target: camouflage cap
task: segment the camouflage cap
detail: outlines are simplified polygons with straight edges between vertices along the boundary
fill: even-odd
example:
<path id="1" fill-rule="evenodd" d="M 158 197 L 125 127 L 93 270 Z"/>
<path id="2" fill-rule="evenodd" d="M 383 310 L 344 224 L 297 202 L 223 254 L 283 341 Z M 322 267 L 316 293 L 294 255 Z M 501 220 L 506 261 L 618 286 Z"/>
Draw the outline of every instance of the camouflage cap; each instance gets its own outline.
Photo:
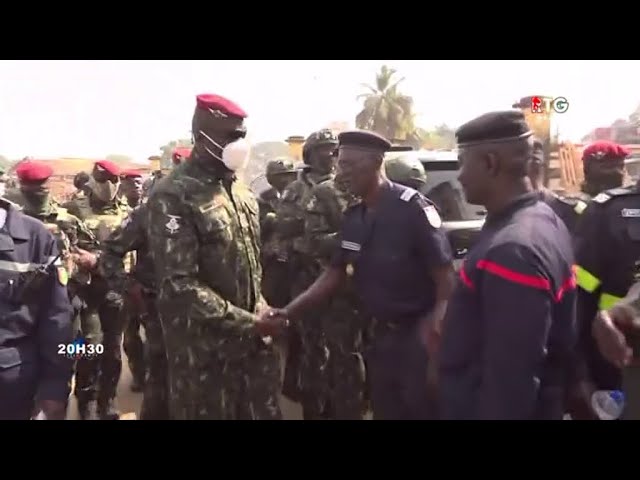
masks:
<path id="1" fill-rule="evenodd" d="M 426 173 L 424 167 L 418 158 L 407 155 L 402 155 L 385 161 L 384 165 L 385 169 L 385 173 L 388 179 L 396 183 L 405 184 L 412 181 L 417 182 L 426 183 Z"/>
<path id="2" fill-rule="evenodd" d="M 280 158 L 273 160 L 269 161 L 266 166 L 266 175 L 269 176 L 286 173 L 290 173 L 297 172 L 298 169 L 294 167 L 293 160 L 286 158 Z"/>

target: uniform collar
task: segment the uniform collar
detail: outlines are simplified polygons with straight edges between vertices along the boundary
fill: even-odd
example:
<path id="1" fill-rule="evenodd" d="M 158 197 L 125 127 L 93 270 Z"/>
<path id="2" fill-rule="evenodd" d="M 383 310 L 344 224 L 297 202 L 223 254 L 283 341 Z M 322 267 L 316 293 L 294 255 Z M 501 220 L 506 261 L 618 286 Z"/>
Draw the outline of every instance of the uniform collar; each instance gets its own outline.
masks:
<path id="1" fill-rule="evenodd" d="M 489 214 L 486 219 L 486 223 L 493 223 L 511 217 L 518 211 L 523 208 L 534 204 L 542 198 L 541 192 L 536 191 L 527 193 L 517 197 L 509 204 L 499 212 L 493 214 Z"/>
<path id="2" fill-rule="evenodd" d="M 30 238 L 24 219 L 27 217 L 18 214 L 18 210 L 11 205 L 6 205 L 7 212 L 7 216 L 4 228 L 12 238 L 26 241 Z"/>

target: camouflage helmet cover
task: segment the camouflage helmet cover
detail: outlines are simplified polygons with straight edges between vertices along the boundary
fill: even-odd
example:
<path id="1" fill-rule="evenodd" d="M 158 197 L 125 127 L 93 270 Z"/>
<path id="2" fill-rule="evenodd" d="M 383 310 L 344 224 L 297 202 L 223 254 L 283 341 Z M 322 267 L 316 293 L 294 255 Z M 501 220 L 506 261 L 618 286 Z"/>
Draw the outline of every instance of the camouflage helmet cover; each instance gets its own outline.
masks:
<path id="1" fill-rule="evenodd" d="M 411 181 L 425 183 L 427 177 L 424 167 L 418 158 L 407 155 L 401 155 L 385 161 L 385 173 L 388 179 L 397 183 L 404 184 Z"/>
<path id="2" fill-rule="evenodd" d="M 277 158 L 277 159 L 269 161 L 266 166 L 266 175 L 269 176 L 287 173 L 292 173 L 298 170 L 295 168 L 292 160 L 287 158 Z"/>
<path id="3" fill-rule="evenodd" d="M 311 152 L 318 147 L 324 145 L 333 145 L 337 147 L 339 142 L 337 136 L 329 129 L 322 129 L 312 133 L 306 140 L 303 146 L 303 153 L 302 151 L 303 162 L 308 165 L 309 163 Z"/>

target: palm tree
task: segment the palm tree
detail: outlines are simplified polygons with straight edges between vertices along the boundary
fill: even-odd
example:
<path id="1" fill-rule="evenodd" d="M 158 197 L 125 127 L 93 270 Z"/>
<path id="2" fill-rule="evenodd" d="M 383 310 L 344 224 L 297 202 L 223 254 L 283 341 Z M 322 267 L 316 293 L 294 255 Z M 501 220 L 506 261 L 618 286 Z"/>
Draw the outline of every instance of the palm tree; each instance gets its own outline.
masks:
<path id="1" fill-rule="evenodd" d="M 398 86 L 405 78 L 395 79 L 396 70 L 384 65 L 376 76 L 375 87 L 367 84 L 362 85 L 369 91 L 358 96 L 359 100 L 364 98 L 363 109 L 356 117 L 356 128 L 371 130 L 391 140 L 404 140 L 415 131 L 412 97 L 403 94 L 398 91 Z"/>

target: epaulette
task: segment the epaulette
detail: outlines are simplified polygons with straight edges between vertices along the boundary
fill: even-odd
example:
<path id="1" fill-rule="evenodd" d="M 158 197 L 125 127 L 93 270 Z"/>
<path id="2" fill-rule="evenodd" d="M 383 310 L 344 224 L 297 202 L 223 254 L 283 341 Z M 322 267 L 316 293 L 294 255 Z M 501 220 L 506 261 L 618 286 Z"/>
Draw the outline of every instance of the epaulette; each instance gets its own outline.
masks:
<path id="1" fill-rule="evenodd" d="M 400 196 L 400 199 L 403 201 L 408 202 L 413 198 L 419 193 L 418 191 L 408 187 L 404 187 L 404 190 Z"/>
<path id="2" fill-rule="evenodd" d="M 631 186 L 629 187 L 623 187 L 611 189 L 605 191 L 600 193 L 593 198 L 593 201 L 596 203 L 603 204 L 615 197 L 627 195 L 640 193 L 640 190 L 637 189 L 636 186 Z"/>
<path id="3" fill-rule="evenodd" d="M 555 193 L 554 194 L 555 198 L 559 201 L 573 208 L 574 212 L 579 215 L 582 214 L 587 207 L 588 203 L 579 198 L 575 197 L 568 197 Z"/>

